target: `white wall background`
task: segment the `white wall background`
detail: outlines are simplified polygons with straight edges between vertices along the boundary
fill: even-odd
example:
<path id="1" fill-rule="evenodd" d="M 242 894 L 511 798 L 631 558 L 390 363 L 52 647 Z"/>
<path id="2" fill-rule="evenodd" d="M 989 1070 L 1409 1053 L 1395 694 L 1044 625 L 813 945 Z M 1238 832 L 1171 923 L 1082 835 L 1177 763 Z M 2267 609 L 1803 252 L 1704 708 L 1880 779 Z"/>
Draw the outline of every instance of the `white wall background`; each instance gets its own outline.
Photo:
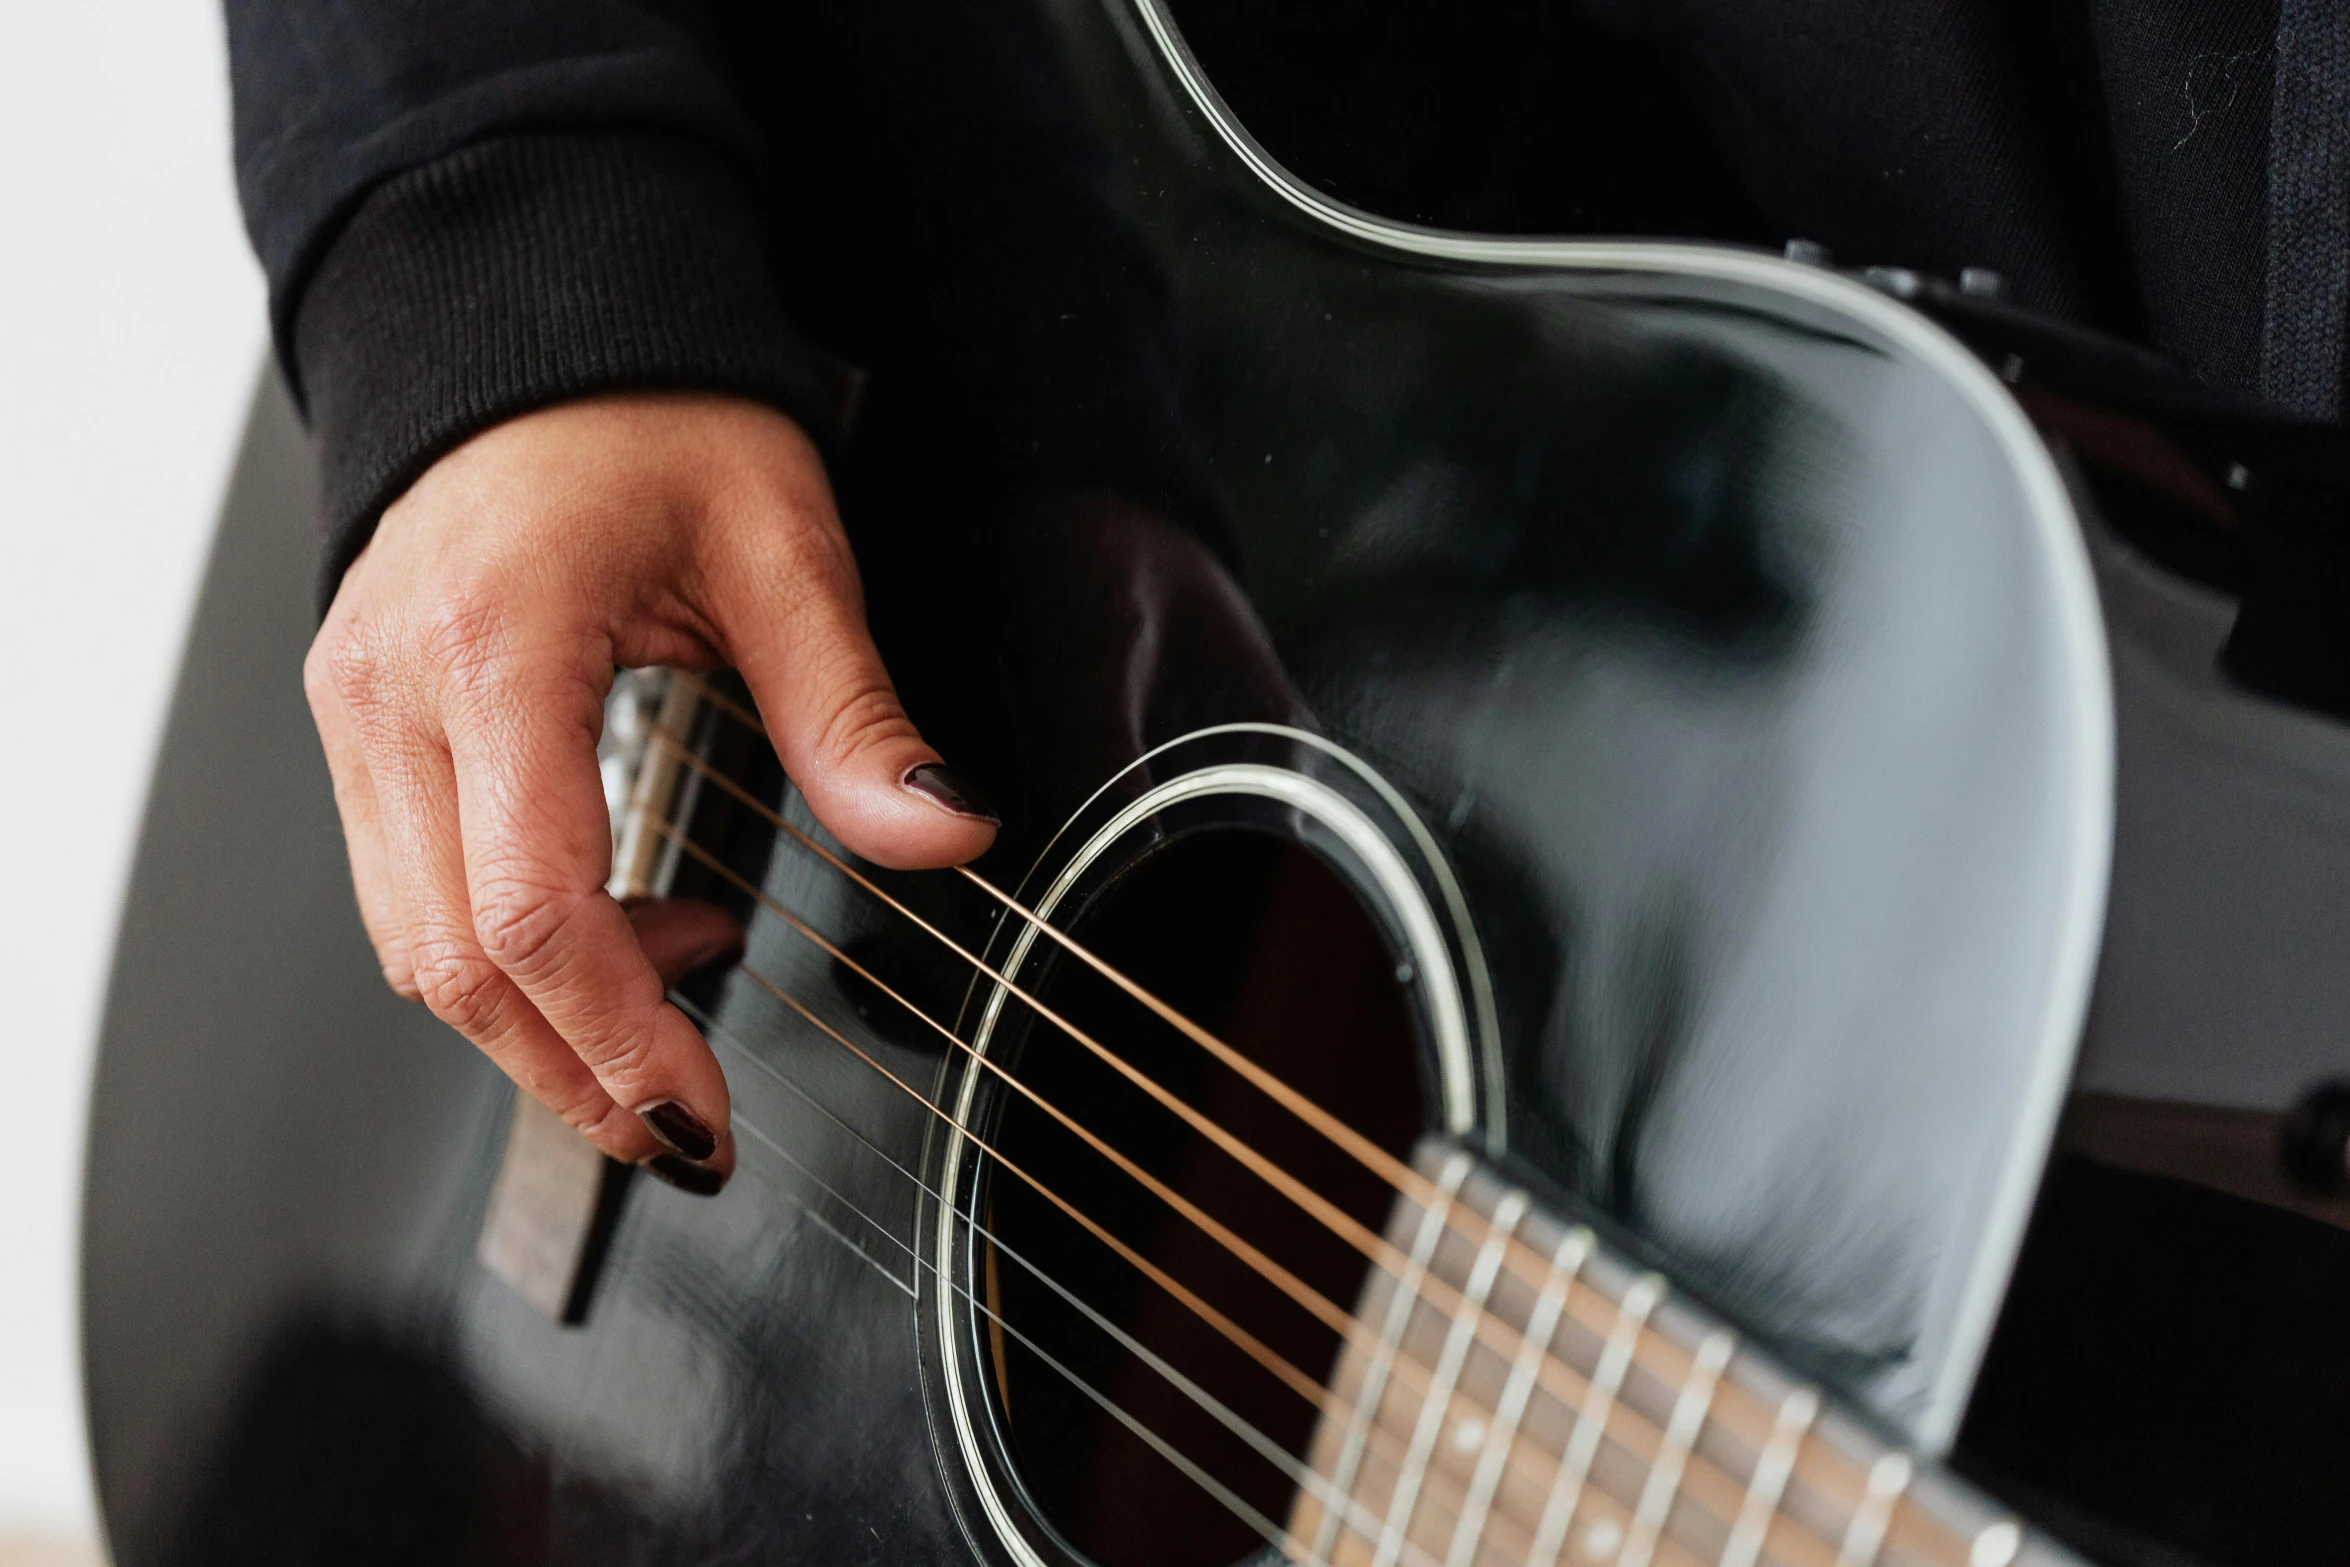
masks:
<path id="1" fill-rule="evenodd" d="M 141 802 L 215 507 L 264 342 L 262 287 L 234 210 L 221 20 L 208 0 L 116 0 L 103 6 L 7 0 L 0 52 L 0 664 L 9 710 L 0 737 L 0 822 L 10 883 L 0 905 L 0 1061 L 12 1109 L 7 1177 L 0 1179 L 0 1563 L 75 1560 L 96 1532 L 79 1393 L 75 1250 L 87 1089 L 102 989 Z"/>

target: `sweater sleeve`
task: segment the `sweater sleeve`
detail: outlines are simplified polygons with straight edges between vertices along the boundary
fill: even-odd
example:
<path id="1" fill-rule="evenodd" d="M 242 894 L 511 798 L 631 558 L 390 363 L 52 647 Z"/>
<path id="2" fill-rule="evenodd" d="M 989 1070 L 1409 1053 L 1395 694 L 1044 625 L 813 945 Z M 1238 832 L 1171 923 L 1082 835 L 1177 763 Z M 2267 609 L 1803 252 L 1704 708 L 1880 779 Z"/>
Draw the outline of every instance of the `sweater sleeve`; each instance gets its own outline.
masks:
<path id="1" fill-rule="evenodd" d="M 536 406 L 605 389 L 678 387 L 731 391 L 776 405 L 827 444 L 839 405 L 838 374 L 792 330 L 767 267 L 757 191 L 759 146 L 709 53 L 707 18 L 680 5 L 620 0 L 227 0 L 240 198 L 270 285 L 272 332 L 288 382 L 320 441 L 325 603 L 387 506 L 437 457 L 483 428 Z"/>
<path id="2" fill-rule="evenodd" d="M 980 471 L 1015 490 L 1104 487 L 1188 527 L 1237 571 L 1241 554 L 1218 487 L 1187 417 L 1180 319 L 1158 246 L 1141 225 L 1129 172 L 1105 144 L 1045 7 L 1013 0 L 819 0 L 782 4 L 722 4 L 727 58 L 779 168 L 801 148 L 822 153 L 793 163 L 805 200 L 781 207 L 776 256 L 787 297 L 821 337 L 872 368 L 877 411 L 894 379 L 918 381 L 938 397 Z M 817 243 L 797 243 L 812 211 L 838 213 Z"/>

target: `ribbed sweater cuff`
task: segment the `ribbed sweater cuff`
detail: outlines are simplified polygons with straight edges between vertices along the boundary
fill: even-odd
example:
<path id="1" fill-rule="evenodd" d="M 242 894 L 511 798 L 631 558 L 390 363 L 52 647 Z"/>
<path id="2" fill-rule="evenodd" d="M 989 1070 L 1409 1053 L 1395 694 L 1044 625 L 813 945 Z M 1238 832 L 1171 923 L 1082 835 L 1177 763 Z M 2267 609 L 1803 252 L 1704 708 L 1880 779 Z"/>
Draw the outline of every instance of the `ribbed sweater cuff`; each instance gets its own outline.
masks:
<path id="1" fill-rule="evenodd" d="M 724 391 L 766 402 L 793 417 L 826 449 L 834 446 L 845 387 L 842 368 L 800 341 L 777 301 L 750 190 L 717 152 L 685 138 L 644 132 L 515 133 L 475 144 L 376 188 L 325 252 L 303 294 L 293 326 L 294 373 L 321 450 L 324 554 L 319 603 L 326 604 L 387 506 L 442 454 L 500 420 L 571 397 L 626 388 Z"/>

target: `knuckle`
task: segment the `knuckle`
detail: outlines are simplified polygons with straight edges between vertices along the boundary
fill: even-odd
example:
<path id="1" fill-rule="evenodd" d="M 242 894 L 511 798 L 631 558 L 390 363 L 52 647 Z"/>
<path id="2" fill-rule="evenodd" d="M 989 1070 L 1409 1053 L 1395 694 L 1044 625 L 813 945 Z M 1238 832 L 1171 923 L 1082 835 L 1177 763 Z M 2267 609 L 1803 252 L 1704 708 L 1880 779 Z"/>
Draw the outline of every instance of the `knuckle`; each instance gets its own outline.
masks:
<path id="1" fill-rule="evenodd" d="M 339 704 L 363 738 L 376 736 L 401 710 L 395 668 L 380 634 L 351 627 L 328 643 L 322 638 L 305 667 L 305 684 L 315 713 Z"/>
<path id="2" fill-rule="evenodd" d="M 791 570 L 834 587 L 853 586 L 860 580 L 855 555 L 830 505 L 815 506 L 803 500 L 787 509 L 793 524 L 782 532 L 777 541 Z"/>
<path id="3" fill-rule="evenodd" d="M 314 645 L 312 657 L 306 668 L 306 680 L 313 680 L 320 689 L 355 705 L 379 686 L 383 665 L 373 637 L 347 633 Z"/>
<path id="4" fill-rule="evenodd" d="M 655 1032 L 650 1026 L 631 1029 L 608 1029 L 580 1051 L 582 1057 L 615 1100 L 633 1099 L 644 1085 L 654 1080 Z"/>
<path id="5" fill-rule="evenodd" d="M 446 948 L 413 960 L 413 980 L 419 997 L 436 1016 L 470 1038 L 479 1038 L 494 1027 L 502 1011 L 506 980 L 496 967 L 485 959 Z"/>
<path id="6" fill-rule="evenodd" d="M 861 617 L 864 603 L 862 578 L 849 543 L 836 524 L 802 529 L 792 553 L 794 576 L 837 603 L 844 610 Z"/>
<path id="7" fill-rule="evenodd" d="M 425 614 L 423 645 L 427 660 L 459 690 L 476 691 L 502 663 L 507 641 L 502 593 L 489 584 L 460 583 L 436 596 Z"/>
<path id="8" fill-rule="evenodd" d="M 504 876 L 487 880 L 475 891 L 473 913 L 476 931 L 489 958 L 508 973 L 532 977 L 545 966 L 577 914 L 577 897 L 520 876 Z"/>
<path id="9" fill-rule="evenodd" d="M 754 613 L 767 613 L 773 596 L 780 588 L 791 602 L 820 601 L 853 608 L 862 606 L 862 582 L 853 551 L 827 506 L 821 509 L 766 495 L 759 504 L 742 507 L 720 521 L 715 546 L 721 554 L 715 584 L 723 593 L 730 588 L 737 604 Z"/>

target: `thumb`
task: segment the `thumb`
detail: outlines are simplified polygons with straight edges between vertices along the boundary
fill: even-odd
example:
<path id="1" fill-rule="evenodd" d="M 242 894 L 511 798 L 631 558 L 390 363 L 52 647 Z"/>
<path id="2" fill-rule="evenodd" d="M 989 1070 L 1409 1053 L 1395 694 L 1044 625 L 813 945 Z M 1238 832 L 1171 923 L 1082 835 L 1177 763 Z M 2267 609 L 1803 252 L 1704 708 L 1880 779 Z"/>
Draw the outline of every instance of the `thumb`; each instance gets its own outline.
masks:
<path id="1" fill-rule="evenodd" d="M 778 757 L 820 822 L 856 855 L 893 869 L 935 868 L 967 862 L 990 847 L 1001 821 L 980 791 L 946 765 L 907 717 L 868 630 L 854 560 L 827 507 L 824 515 L 781 543 L 769 531 L 733 570 L 714 570 L 710 580 L 730 585 L 715 607 L 721 633 L 756 702 Z"/>

